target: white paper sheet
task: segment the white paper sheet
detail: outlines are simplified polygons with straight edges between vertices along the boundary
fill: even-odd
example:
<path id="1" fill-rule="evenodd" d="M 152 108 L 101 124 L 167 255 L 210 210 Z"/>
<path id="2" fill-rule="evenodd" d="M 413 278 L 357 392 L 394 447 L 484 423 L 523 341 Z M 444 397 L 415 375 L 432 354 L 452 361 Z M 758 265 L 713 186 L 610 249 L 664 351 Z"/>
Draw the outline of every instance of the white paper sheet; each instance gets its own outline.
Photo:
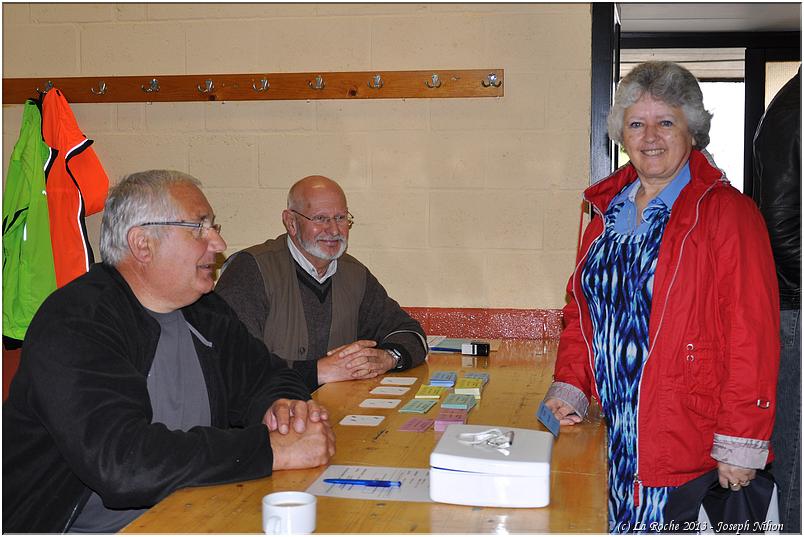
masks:
<path id="1" fill-rule="evenodd" d="M 381 384 L 386 385 L 394 385 L 409 386 L 414 384 L 419 379 L 416 377 L 406 377 L 388 376 L 381 379 Z"/>
<path id="2" fill-rule="evenodd" d="M 359 406 L 362 408 L 376 408 L 391 409 L 396 407 L 401 403 L 401 399 L 381 399 L 369 398 L 361 402 Z"/>
<path id="3" fill-rule="evenodd" d="M 431 502 L 429 491 L 429 468 L 407 468 L 331 465 L 325 470 L 306 491 L 317 496 L 328 496 L 345 498 L 374 500 L 424 502 Z M 398 487 L 371 487 L 355 485 L 343 485 L 324 483 L 325 478 L 369 479 L 376 480 L 401 481 L 402 485 Z"/>

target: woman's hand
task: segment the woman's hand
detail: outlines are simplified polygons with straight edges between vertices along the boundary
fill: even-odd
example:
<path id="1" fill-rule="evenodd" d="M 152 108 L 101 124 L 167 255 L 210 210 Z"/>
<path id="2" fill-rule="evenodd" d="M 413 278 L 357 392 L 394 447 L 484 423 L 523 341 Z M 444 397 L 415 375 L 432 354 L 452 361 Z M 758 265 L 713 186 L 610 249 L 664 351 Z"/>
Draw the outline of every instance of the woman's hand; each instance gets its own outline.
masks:
<path id="1" fill-rule="evenodd" d="M 545 401 L 545 406 L 552 411 L 553 415 L 559 420 L 560 425 L 573 425 L 582 421 L 582 419 L 570 405 L 559 399 L 555 398 L 550 398 Z"/>
<path id="2" fill-rule="evenodd" d="M 756 470 L 732 465 L 718 461 L 718 474 L 721 487 L 728 488 L 733 491 L 739 491 L 741 488 L 749 485 L 751 480 L 755 478 L 756 474 Z"/>

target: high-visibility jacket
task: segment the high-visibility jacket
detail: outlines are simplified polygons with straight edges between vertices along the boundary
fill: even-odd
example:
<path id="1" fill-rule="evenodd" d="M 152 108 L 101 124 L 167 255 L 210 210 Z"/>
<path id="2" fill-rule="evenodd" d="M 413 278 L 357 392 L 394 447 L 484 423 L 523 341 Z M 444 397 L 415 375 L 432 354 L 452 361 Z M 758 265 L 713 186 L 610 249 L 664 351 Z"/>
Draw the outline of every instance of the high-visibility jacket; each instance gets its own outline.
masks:
<path id="1" fill-rule="evenodd" d="M 85 217 L 103 209 L 108 189 L 108 178 L 91 146 L 93 142 L 81 132 L 70 107 L 60 90 L 53 88 L 44 97 L 42 115 L 43 121 L 42 132 L 45 142 L 50 148 L 50 157 L 46 166 L 46 186 L 50 219 L 51 237 L 57 284 L 59 288 L 89 270 L 89 266 L 94 262 L 94 256 L 87 235 Z"/>
<path id="2" fill-rule="evenodd" d="M 45 187 L 45 163 L 50 151 L 41 137 L 41 113 L 36 103 L 30 100 L 24 106 L 19 138 L 12 153 L 8 170 L 3 200 L 3 262 L 2 273 L 3 335 L 22 341 L 33 316 L 43 301 L 56 287 L 56 282 L 51 244 L 48 205 Z"/>

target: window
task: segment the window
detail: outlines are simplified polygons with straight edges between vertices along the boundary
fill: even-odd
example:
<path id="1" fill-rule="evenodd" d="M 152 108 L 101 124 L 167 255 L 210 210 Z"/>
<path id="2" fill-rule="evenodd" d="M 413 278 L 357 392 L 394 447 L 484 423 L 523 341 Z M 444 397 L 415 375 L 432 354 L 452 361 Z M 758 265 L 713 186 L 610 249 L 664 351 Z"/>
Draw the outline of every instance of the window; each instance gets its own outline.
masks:
<path id="1" fill-rule="evenodd" d="M 743 141 L 745 98 L 744 67 L 745 48 L 663 48 L 659 49 L 626 49 L 621 51 L 620 68 L 620 80 L 635 66 L 646 61 L 670 61 L 680 64 L 692 72 L 700 82 L 704 100 L 704 107 L 713 114 L 710 132 L 710 143 L 707 148 L 718 165 L 737 189 L 743 190 L 744 145 Z M 628 161 L 623 151 L 618 151 L 618 166 Z"/>

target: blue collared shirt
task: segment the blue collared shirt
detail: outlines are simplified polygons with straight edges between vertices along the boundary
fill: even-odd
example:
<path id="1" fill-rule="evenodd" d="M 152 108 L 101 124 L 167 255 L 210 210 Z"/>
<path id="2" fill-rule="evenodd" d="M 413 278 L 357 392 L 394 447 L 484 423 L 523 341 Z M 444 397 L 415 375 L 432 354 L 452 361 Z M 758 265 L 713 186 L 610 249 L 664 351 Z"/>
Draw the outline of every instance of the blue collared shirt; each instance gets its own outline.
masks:
<path id="1" fill-rule="evenodd" d="M 645 233 L 650 224 L 645 220 L 644 215 L 650 207 L 655 206 L 661 203 L 672 211 L 672 207 L 682 189 L 690 182 L 690 175 L 689 162 L 688 160 L 674 179 L 652 200 L 648 204 L 640 217 L 639 224 L 635 226 L 636 220 L 636 209 L 635 198 L 642 181 L 638 179 L 623 189 L 611 202 L 610 207 L 624 201 L 624 205 L 617 215 L 613 225 L 614 231 L 623 234 L 632 234 L 637 235 Z"/>

